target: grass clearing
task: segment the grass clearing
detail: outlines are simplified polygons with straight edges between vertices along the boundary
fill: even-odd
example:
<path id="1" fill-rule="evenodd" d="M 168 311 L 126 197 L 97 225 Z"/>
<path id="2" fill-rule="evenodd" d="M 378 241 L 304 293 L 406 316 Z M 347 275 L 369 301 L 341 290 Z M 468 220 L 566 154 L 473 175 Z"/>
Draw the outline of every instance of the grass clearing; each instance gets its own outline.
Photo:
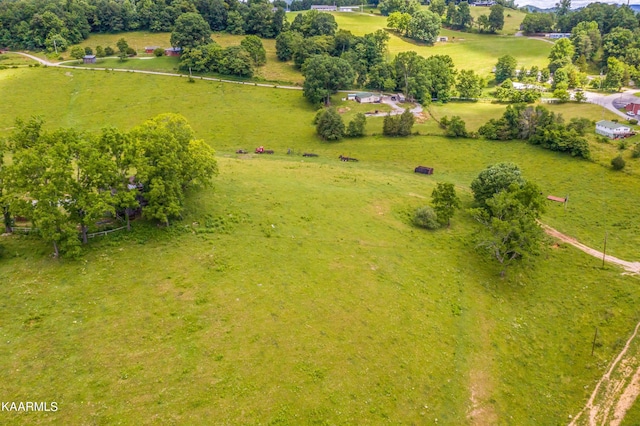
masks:
<path id="1" fill-rule="evenodd" d="M 150 46 L 169 47 L 170 33 L 156 33 L 139 31 L 141 32 L 130 32 L 119 34 L 93 34 L 79 45 L 83 47 L 91 47 L 95 52 L 95 47 L 99 45 L 104 47 L 109 46 L 115 48 L 117 42 L 120 38 L 124 37 L 132 48 L 136 50 L 141 57 L 154 57 L 144 54 L 144 48 Z M 282 62 L 277 59 L 275 47 L 275 39 L 262 39 L 267 56 L 267 61 L 266 65 L 258 68 L 254 80 L 260 80 L 291 83 L 302 86 L 304 79 L 299 71 L 289 62 Z M 97 64 L 88 66 L 148 70 L 163 72 L 177 72 L 179 60 L 177 57 L 163 57 L 140 61 L 140 58 L 134 58 L 121 62 L 117 59 L 98 59 Z M 215 42 L 224 47 L 239 45 L 244 36 L 216 32 L 212 34 L 212 38 Z M 62 55 L 64 59 L 69 60 L 69 50 Z M 223 78 L 229 78 L 229 76 L 210 74 L 210 75 Z"/>
<path id="2" fill-rule="evenodd" d="M 414 209 L 427 203 L 436 181 L 455 182 L 465 207 L 470 207 L 469 183 L 487 164 L 512 160 L 548 194 L 571 196 L 567 208 L 550 204 L 543 221 L 595 248 L 602 241 L 605 219 L 609 236 L 607 252 L 628 260 L 640 260 L 640 232 L 636 218 L 640 196 L 637 173 L 615 173 L 597 163 L 578 160 L 519 142 L 447 139 L 436 135 L 394 139 L 376 136 L 323 144 L 314 136 L 313 111 L 298 91 L 282 90 L 123 73 L 42 68 L 0 70 L 0 90 L 11 109 L 0 109 L 0 121 L 11 124 L 16 117 L 43 115 L 48 127 L 73 126 L 92 131 L 111 124 L 126 130 L 164 111 L 185 114 L 197 134 L 216 149 L 221 172 L 212 189 L 191 194 L 184 220 L 168 230 L 136 223 L 134 232 L 93 241 L 80 262 L 49 259 L 50 248 L 29 237 L 1 237 L 8 256 L 0 261 L 0 293 L 1 373 L 0 392 L 16 400 L 58 400 L 60 411 L 29 417 L 35 423 L 207 423 L 213 417 L 224 423 L 266 423 L 289 422 L 362 423 L 467 424 L 472 389 L 483 386 L 482 397 L 501 424 L 554 424 L 577 413 L 638 318 L 638 277 L 629 277 L 568 246 L 549 243 L 534 264 L 514 269 L 506 281 L 498 278 L 498 268 L 475 251 L 473 237 L 476 226 L 465 213 L 457 213 L 450 229 L 426 233 L 408 223 Z M 460 115 L 474 126 L 504 112 L 501 104 L 448 104 L 432 106 L 435 115 Z M 252 149 L 259 145 L 276 151 L 275 156 L 234 155 L 236 148 Z M 287 148 L 321 154 L 315 160 L 285 155 Z M 595 113 L 590 105 L 557 105 L 567 116 L 582 107 L 587 114 Z M 412 172 L 416 165 L 435 167 L 435 176 L 417 176 Z M 594 357 L 589 354 L 595 326 L 601 335 Z M 360 163 L 340 163 L 339 154 L 360 158 Z M 381 126 L 382 118 L 370 118 L 367 131 Z M 3 420 L 17 424 L 24 418 L 9 413 Z M 363 108 L 380 108 L 353 104 L 345 118 Z"/>
<path id="3" fill-rule="evenodd" d="M 518 67 L 524 66 L 528 68 L 533 66 L 544 67 L 548 62 L 548 55 L 553 45 L 538 40 L 534 40 L 523 37 L 515 37 L 461 32 L 446 29 L 442 29 L 440 34 L 449 37 L 449 42 L 437 42 L 433 46 L 419 43 L 407 38 L 399 37 L 394 33 L 390 31 L 389 52 L 391 56 L 404 51 L 415 51 L 419 54 L 426 57 L 438 54 L 449 55 L 452 59 L 457 69 L 472 69 L 481 74 L 489 77 L 498 57 L 508 54 L 513 55 L 518 61 Z M 362 35 L 386 28 L 386 17 L 367 14 L 353 13 L 333 13 L 339 28 L 351 31 L 355 35 Z"/>

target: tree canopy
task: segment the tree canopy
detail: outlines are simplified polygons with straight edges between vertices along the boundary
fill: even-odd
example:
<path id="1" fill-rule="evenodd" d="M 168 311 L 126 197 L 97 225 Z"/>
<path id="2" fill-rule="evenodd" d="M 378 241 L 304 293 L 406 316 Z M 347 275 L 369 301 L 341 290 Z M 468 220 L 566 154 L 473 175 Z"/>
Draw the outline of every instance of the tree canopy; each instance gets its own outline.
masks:
<path id="1" fill-rule="evenodd" d="M 65 254 L 71 256 L 79 255 L 80 241 L 87 243 L 87 230 L 105 215 L 113 215 L 125 208 L 127 217 L 131 209 L 138 207 L 140 199 L 144 199 L 143 216 L 168 224 L 170 218 L 180 217 L 184 203 L 185 191 L 195 185 L 206 185 L 218 171 L 213 150 L 201 140 L 196 140 L 184 117 L 174 114 L 164 114 L 144 123 L 127 134 L 114 129 L 105 129 L 97 136 L 71 129 L 43 130 L 43 120 L 34 117 L 28 121 L 17 120 L 15 129 L 9 138 L 8 148 L 12 157 L 11 165 L 0 167 L 0 200 L 6 225 L 10 223 L 9 218 L 17 214 L 30 220 L 44 240 L 53 245 L 55 255 Z M 135 179 L 141 192 L 130 188 L 131 179 Z"/>
<path id="2" fill-rule="evenodd" d="M 183 48 L 183 49 L 197 47 L 211 43 L 211 30 L 208 24 L 200 14 L 193 12 L 181 14 L 176 21 L 174 29 L 171 34 L 170 42 L 172 46 Z"/>
<path id="3" fill-rule="evenodd" d="M 302 70 L 305 80 L 303 86 L 304 95 L 310 102 L 315 103 L 324 102 L 325 105 L 329 105 L 331 94 L 335 93 L 340 89 L 348 88 L 352 83 L 355 77 L 354 72 L 349 62 L 341 58 L 333 57 L 326 55 L 315 55 L 308 59 L 304 64 Z"/>

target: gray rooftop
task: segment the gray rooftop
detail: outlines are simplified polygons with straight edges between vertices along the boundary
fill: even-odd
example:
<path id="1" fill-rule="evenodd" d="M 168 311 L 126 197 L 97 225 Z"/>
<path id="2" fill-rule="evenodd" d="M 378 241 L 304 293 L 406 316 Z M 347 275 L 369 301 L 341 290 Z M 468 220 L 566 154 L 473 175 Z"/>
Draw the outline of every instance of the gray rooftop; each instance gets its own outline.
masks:
<path id="1" fill-rule="evenodd" d="M 601 120 L 595 124 L 609 129 L 614 130 L 621 127 L 629 127 L 612 121 L 606 120 Z"/>

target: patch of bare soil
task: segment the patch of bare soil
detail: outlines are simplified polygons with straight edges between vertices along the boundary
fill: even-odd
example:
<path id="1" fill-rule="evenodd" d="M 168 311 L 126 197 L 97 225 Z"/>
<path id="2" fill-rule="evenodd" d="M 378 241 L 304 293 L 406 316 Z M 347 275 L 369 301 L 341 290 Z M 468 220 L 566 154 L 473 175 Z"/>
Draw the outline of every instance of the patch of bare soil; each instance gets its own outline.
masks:
<path id="1" fill-rule="evenodd" d="M 610 425 L 613 426 L 618 426 L 624 418 L 627 412 L 633 405 L 640 393 L 640 368 L 636 370 L 636 371 L 631 381 L 620 397 L 614 411 L 614 415 Z"/>
<path id="2" fill-rule="evenodd" d="M 351 110 L 351 108 L 349 107 L 341 107 L 337 109 L 338 113 L 343 114 L 346 112 Z"/>
<path id="3" fill-rule="evenodd" d="M 425 122 L 429 119 L 427 114 L 423 113 L 425 112 L 422 112 L 414 114 L 416 123 L 421 124 Z"/>
<path id="4" fill-rule="evenodd" d="M 634 357 L 625 355 L 631 343 L 636 336 L 640 327 L 640 323 L 638 323 L 633 333 L 608 370 L 598 382 L 586 405 L 571 422 L 568 426 L 575 426 L 583 424 L 595 425 L 600 424 L 619 425 L 627 411 L 631 408 L 640 391 L 640 367 L 636 365 L 636 371 L 625 390 L 625 386 L 634 369 L 632 366 L 637 363 Z M 580 418 L 586 412 L 588 416 L 588 422 L 579 422 Z M 609 419 L 610 411 L 615 406 L 613 418 Z M 612 372 L 616 373 L 615 379 L 611 379 Z"/>
<path id="5" fill-rule="evenodd" d="M 469 375 L 469 382 L 470 398 L 467 419 L 469 424 L 481 426 L 498 424 L 498 418 L 494 407 L 491 402 L 491 398 L 494 388 L 494 381 L 492 376 L 493 364 L 493 360 L 491 357 L 491 344 L 490 331 L 493 325 L 481 312 L 478 316 L 476 329 L 477 337 L 477 348 L 472 355 L 471 368 Z"/>

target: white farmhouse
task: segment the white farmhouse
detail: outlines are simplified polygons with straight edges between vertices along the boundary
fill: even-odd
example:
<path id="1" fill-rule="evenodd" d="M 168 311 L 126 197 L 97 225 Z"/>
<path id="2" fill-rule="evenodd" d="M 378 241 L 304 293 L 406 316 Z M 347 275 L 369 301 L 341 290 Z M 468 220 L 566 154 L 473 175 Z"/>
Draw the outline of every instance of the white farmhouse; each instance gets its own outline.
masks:
<path id="1" fill-rule="evenodd" d="M 627 136 L 631 134 L 632 132 L 630 127 L 611 121 L 605 120 L 601 120 L 596 123 L 596 127 L 595 131 L 597 134 L 605 136 L 611 139 L 614 139 Z"/>

